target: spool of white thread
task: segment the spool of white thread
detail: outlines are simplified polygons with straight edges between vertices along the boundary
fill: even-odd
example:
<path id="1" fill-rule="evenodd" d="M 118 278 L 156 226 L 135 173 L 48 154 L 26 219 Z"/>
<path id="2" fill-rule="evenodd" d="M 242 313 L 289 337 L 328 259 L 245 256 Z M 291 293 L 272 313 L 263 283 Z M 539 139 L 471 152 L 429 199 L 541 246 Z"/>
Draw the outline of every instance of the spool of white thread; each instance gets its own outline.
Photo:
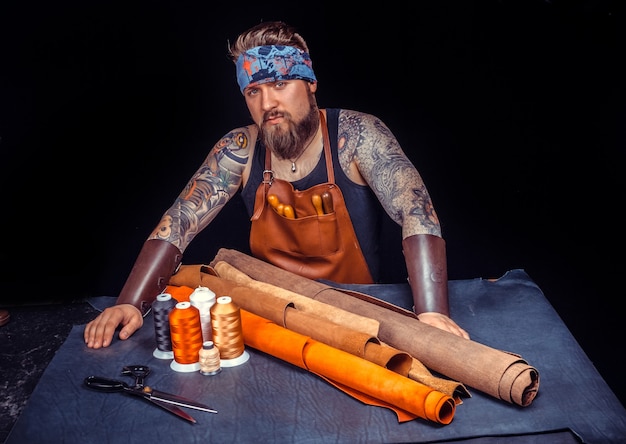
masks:
<path id="1" fill-rule="evenodd" d="M 211 314 L 210 309 L 215 304 L 216 296 L 213 291 L 206 287 L 198 286 L 192 293 L 189 298 L 190 303 L 199 310 L 202 333 L 203 338 L 203 342 L 212 341 L 213 338 L 212 333 Z"/>

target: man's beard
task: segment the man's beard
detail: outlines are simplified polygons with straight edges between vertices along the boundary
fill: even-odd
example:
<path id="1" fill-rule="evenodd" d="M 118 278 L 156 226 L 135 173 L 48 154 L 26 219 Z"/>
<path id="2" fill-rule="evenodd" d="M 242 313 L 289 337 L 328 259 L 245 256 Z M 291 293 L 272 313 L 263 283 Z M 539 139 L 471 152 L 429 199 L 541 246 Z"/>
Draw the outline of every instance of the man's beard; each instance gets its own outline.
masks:
<path id="1" fill-rule="evenodd" d="M 287 130 L 283 130 L 279 125 L 261 125 L 260 132 L 261 139 L 267 148 L 269 148 L 279 159 L 293 159 L 299 156 L 305 148 L 305 143 L 315 134 L 318 129 L 319 123 L 319 116 L 317 106 L 312 102 L 309 112 L 300 122 L 294 122 L 291 115 L 286 112 L 282 112 L 284 118 L 288 125 Z"/>

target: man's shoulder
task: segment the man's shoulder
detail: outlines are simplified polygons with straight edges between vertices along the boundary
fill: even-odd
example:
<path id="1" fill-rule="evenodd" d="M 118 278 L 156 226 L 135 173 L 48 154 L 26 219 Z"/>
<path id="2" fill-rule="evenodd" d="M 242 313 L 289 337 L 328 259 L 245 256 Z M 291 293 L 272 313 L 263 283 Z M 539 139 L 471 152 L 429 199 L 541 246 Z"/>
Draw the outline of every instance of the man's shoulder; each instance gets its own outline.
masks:
<path id="1" fill-rule="evenodd" d="M 352 109 L 338 108 L 334 109 L 339 113 L 340 116 L 350 116 L 348 117 L 357 116 L 370 116 L 374 117 L 373 115 L 368 113 Z"/>
<path id="2" fill-rule="evenodd" d="M 251 124 L 252 125 L 241 126 L 233 128 L 224 134 L 220 140 L 218 141 L 216 146 L 221 147 L 229 146 L 233 147 L 235 146 L 241 149 L 252 147 L 256 143 L 256 139 L 259 131 L 255 125 Z"/>
<path id="3" fill-rule="evenodd" d="M 256 137 L 257 133 L 257 129 L 256 125 L 252 124 L 248 125 L 247 125 L 236 127 L 232 129 L 225 134 L 225 137 L 229 137 L 233 135 L 234 134 L 238 134 L 242 133 Z"/>
<path id="4" fill-rule="evenodd" d="M 342 109 L 337 109 L 338 115 L 339 124 L 348 124 L 358 122 L 359 124 L 363 124 L 372 123 L 380 120 L 378 117 L 372 114 L 364 112 L 351 109 Z"/>

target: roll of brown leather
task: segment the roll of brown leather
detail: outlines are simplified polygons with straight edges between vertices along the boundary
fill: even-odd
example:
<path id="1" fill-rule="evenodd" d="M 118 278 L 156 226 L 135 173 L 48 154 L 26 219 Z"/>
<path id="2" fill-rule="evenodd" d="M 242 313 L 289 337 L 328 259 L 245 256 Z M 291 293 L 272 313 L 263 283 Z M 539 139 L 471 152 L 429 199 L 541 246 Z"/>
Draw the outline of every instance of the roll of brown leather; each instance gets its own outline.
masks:
<path id="1" fill-rule="evenodd" d="M 260 280 L 357 314 L 377 320 L 380 324 L 378 338 L 383 342 L 408 353 L 430 369 L 473 388 L 504 401 L 522 406 L 530 405 L 538 392 L 539 384 L 539 372 L 519 355 L 496 349 L 472 340 L 465 339 L 421 322 L 411 313 L 401 309 L 389 309 L 387 303 L 368 295 L 360 294 L 356 297 L 325 284 L 302 277 L 274 266 L 232 249 L 220 249 L 211 264 L 222 277 L 229 278 L 220 272 L 218 262 L 225 262 L 254 280 Z"/>

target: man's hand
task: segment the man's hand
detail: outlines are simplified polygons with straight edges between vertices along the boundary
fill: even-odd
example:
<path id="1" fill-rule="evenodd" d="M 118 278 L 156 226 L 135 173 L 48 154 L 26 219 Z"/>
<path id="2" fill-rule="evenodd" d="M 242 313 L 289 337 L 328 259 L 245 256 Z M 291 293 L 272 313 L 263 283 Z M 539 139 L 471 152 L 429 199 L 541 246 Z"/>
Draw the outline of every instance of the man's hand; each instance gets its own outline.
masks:
<path id="1" fill-rule="evenodd" d="M 449 332 L 466 339 L 470 339 L 469 334 L 457 324 L 450 318 L 443 314 L 435 312 L 426 312 L 418 315 L 418 319 L 422 322 L 429 325 Z"/>
<path id="2" fill-rule="evenodd" d="M 122 326 L 118 336 L 122 340 L 126 340 L 137 330 L 143 325 L 143 318 L 139 309 L 130 304 L 121 304 L 106 308 L 97 318 L 85 325 L 84 338 L 87 347 L 97 349 L 103 347 L 107 347 L 111 344 L 114 333 L 118 326 Z"/>

